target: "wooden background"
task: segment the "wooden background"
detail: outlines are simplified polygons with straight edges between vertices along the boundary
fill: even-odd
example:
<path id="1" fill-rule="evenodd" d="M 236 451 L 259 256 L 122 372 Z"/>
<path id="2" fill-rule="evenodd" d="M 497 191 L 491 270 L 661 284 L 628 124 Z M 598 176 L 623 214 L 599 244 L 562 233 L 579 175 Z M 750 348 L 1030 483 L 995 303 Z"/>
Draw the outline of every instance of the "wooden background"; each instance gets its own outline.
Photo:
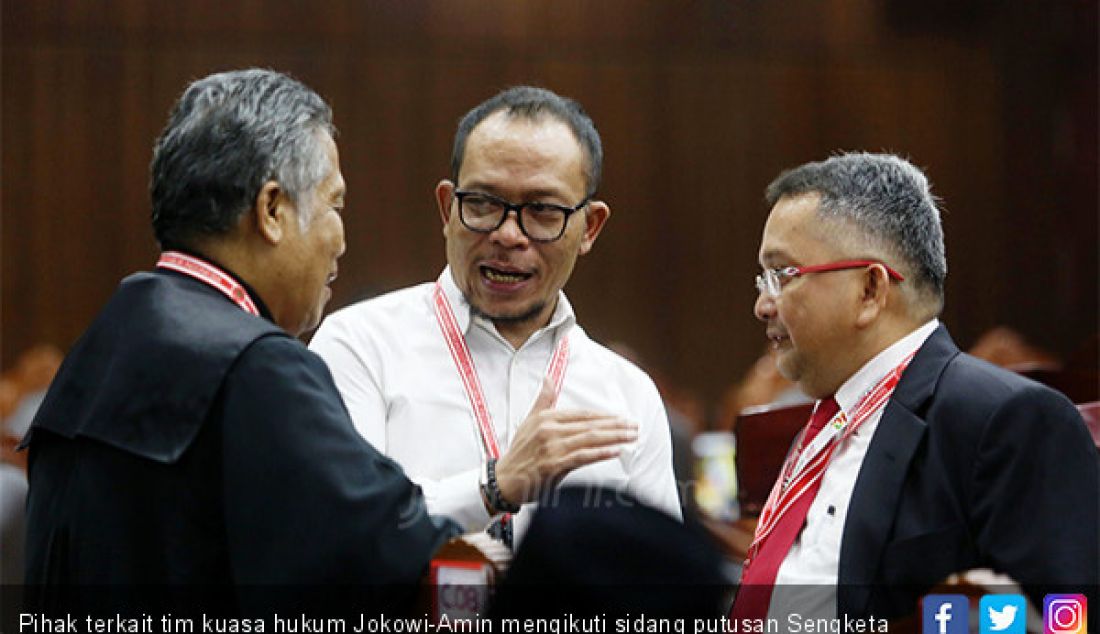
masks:
<path id="1" fill-rule="evenodd" d="M 569 0 L 228 1 L 224 0 L 2 0 L 2 361 L 5 368 L 30 345 L 44 341 L 68 348 L 124 275 L 151 266 L 157 252 L 148 223 L 147 169 L 152 143 L 185 82 L 217 70 L 256 65 L 289 71 L 322 93 L 334 107 L 348 195 L 348 243 L 332 308 L 367 294 L 434 278 L 444 263 L 443 241 L 431 189 L 446 172 L 454 124 L 461 114 L 499 89 L 515 83 L 537 83 L 582 101 L 602 133 L 606 155 L 603 195 L 615 213 L 592 254 L 582 259 L 567 289 L 589 334 L 632 345 L 655 370 L 710 403 L 745 371 L 764 346 L 763 329 L 751 316 L 755 255 L 765 214 L 761 190 L 780 170 L 843 149 L 892 150 L 925 167 L 944 203 L 950 273 L 945 320 L 963 347 L 993 325 L 1006 324 L 1064 358 L 1097 331 L 1098 275 L 1097 240 L 1097 6 L 1095 0 L 1031 2 L 832 0 L 826 2 Z"/>

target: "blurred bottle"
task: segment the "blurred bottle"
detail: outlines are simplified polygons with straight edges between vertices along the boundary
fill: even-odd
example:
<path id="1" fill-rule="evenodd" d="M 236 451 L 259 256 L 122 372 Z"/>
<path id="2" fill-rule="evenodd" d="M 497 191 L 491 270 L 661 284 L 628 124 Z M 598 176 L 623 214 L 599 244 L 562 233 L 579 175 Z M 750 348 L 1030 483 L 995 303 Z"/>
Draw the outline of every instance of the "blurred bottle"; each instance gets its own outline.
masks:
<path id="1" fill-rule="evenodd" d="M 693 439 L 692 448 L 696 458 L 695 467 L 696 475 L 695 502 L 702 513 L 712 518 L 730 522 L 739 518 L 738 488 L 735 464 L 735 440 L 733 434 L 728 432 L 706 432 L 698 435 Z"/>

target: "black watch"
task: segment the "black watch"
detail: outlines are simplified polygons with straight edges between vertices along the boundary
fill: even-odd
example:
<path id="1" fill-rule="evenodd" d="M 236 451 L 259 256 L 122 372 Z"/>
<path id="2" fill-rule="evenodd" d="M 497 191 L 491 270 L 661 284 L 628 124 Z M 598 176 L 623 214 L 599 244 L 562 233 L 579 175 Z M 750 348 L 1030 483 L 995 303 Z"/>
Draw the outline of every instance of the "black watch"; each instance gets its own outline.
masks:
<path id="1" fill-rule="evenodd" d="M 485 464 L 480 484 L 482 492 L 489 505 L 495 512 L 502 513 L 516 513 L 520 511 L 521 506 L 507 501 L 502 496 L 496 476 L 496 458 L 489 458 Z"/>

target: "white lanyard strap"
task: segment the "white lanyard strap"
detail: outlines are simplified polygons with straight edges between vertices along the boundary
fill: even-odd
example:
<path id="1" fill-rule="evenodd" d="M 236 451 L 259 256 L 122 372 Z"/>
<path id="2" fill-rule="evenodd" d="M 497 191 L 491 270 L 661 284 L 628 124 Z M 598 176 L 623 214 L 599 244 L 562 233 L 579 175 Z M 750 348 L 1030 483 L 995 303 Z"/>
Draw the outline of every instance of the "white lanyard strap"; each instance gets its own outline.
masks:
<path id="1" fill-rule="evenodd" d="M 243 310 L 253 315 L 259 315 L 259 311 L 243 285 L 226 272 L 215 266 L 198 258 L 176 251 L 166 251 L 161 254 L 156 265 L 159 268 L 172 270 L 203 282 L 221 292 Z"/>
<path id="2" fill-rule="evenodd" d="M 489 458 L 499 458 L 500 452 L 492 420 L 473 360 L 449 302 L 444 293 L 440 283 L 436 282 L 433 294 L 433 299 L 435 314 L 441 330 L 461 379 L 472 409 L 485 452 Z M 561 391 L 568 362 L 569 347 L 567 335 L 562 335 L 551 358 L 546 374 L 552 381 L 556 401 Z"/>

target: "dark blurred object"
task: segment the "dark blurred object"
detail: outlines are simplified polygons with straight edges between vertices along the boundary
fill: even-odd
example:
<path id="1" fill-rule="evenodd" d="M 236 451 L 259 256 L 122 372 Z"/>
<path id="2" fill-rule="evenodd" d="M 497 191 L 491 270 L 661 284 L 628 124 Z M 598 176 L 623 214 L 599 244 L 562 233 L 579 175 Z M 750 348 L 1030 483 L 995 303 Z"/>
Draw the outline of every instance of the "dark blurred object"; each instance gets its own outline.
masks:
<path id="1" fill-rule="evenodd" d="M 496 618 L 574 615 L 622 615 L 719 617 L 724 613 L 731 581 L 724 572 L 722 555 L 704 530 L 688 518 L 683 524 L 619 491 L 590 487 L 564 487 L 544 497 L 509 570 L 498 588 L 489 616 Z"/>
<path id="2" fill-rule="evenodd" d="M 1019 370 L 1021 374 L 1064 393 L 1074 403 L 1086 403 L 1100 400 L 1100 338 L 1095 335 L 1071 355 L 1060 368 L 1027 368 Z"/>
<path id="3" fill-rule="evenodd" d="M 1069 357 L 1065 363 L 1061 363 L 1050 353 L 1032 344 L 1016 331 L 1003 325 L 984 333 L 969 351 L 972 355 L 1018 373 L 1061 392 L 1076 404 L 1100 400 L 1100 335 L 1094 334 Z"/>
<path id="4" fill-rule="evenodd" d="M 742 517 L 753 517 L 758 516 L 777 478 L 791 444 L 800 429 L 805 426 L 813 410 L 812 402 L 790 406 L 765 406 L 747 410 L 737 417 L 734 427 L 738 450 L 737 469 L 739 488 L 739 499 Z"/>
<path id="5" fill-rule="evenodd" d="M 900 34 L 934 33 L 941 37 L 950 36 L 961 38 L 977 38 L 990 35 L 998 12 L 999 4 L 990 0 L 972 0 L 965 2 L 950 0 L 927 0 L 917 3 L 906 0 L 889 0 L 884 3 L 886 23 Z"/>
<path id="6" fill-rule="evenodd" d="M 983 334 L 968 351 L 972 355 L 999 366 L 1019 372 L 1035 369 L 1058 369 L 1060 365 L 1057 359 L 1050 353 L 1028 342 L 1025 337 L 1013 329 L 1006 326 L 997 326 Z"/>

